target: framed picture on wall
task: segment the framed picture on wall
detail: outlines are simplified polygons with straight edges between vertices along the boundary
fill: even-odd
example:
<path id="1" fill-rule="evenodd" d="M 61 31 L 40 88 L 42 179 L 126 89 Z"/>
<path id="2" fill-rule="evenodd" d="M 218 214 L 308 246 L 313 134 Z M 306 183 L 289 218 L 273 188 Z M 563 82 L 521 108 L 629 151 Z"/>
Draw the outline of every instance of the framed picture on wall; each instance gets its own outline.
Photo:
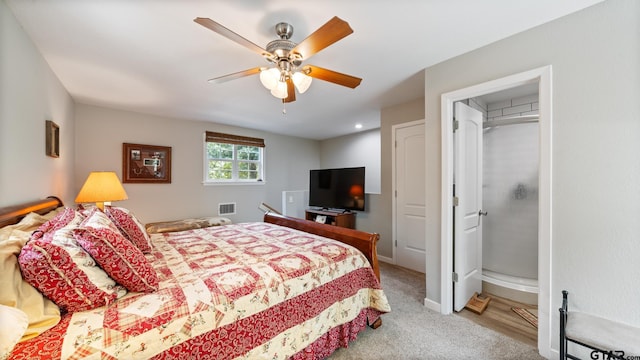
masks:
<path id="1" fill-rule="evenodd" d="M 123 183 L 171 183 L 171 147 L 150 145 L 123 143 L 123 179 Z"/>
<path id="2" fill-rule="evenodd" d="M 46 155 L 51 157 L 58 158 L 60 155 L 60 144 L 59 137 L 60 133 L 59 126 L 51 120 L 46 120 L 45 125 L 45 134 L 46 138 L 45 143 L 45 149 Z"/>

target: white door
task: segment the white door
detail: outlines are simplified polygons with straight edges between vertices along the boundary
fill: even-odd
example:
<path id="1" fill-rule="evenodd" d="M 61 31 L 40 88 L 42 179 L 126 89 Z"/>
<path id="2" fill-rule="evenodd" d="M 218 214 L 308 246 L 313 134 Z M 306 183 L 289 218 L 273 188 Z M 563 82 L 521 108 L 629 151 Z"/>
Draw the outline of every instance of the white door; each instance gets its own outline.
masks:
<path id="1" fill-rule="evenodd" d="M 454 111 L 455 118 L 458 122 L 458 128 L 454 133 L 455 193 L 458 203 L 454 210 L 454 311 L 461 311 L 475 292 L 481 293 L 482 287 L 482 240 L 481 221 L 482 191 L 482 113 L 462 103 L 456 102 Z"/>
<path id="2" fill-rule="evenodd" d="M 395 232 L 396 248 L 396 264 L 400 266 L 424 273 L 426 269 L 426 258 L 425 251 L 426 247 L 425 202 L 425 146 L 424 142 L 425 134 L 424 121 L 396 127 L 394 132 L 395 138 L 395 155 L 394 159 L 395 167 L 394 177 L 395 183 Z"/>

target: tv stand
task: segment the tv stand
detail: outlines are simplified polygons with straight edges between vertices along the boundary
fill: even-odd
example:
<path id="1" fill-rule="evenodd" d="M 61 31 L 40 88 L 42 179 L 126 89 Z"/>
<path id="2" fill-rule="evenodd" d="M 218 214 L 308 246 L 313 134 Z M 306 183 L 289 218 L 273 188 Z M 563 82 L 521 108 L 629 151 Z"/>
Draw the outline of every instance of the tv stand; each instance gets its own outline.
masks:
<path id="1" fill-rule="evenodd" d="M 321 220 L 324 216 L 324 223 L 340 227 L 355 229 L 355 212 L 333 211 L 322 209 L 307 209 L 305 212 L 305 216 L 306 220 L 315 221 L 320 222 L 318 218 L 319 216 Z"/>

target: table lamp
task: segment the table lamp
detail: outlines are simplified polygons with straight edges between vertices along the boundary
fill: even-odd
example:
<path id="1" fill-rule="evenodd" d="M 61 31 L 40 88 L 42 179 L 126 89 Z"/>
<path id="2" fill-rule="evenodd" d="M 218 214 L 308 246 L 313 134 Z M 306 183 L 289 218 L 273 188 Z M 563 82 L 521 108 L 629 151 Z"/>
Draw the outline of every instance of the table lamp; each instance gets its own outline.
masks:
<path id="1" fill-rule="evenodd" d="M 75 200 L 76 203 L 80 203 L 95 202 L 97 207 L 102 210 L 104 210 L 104 203 L 107 202 L 124 200 L 129 199 L 122 185 L 115 172 L 109 171 L 99 171 L 90 173 Z"/>

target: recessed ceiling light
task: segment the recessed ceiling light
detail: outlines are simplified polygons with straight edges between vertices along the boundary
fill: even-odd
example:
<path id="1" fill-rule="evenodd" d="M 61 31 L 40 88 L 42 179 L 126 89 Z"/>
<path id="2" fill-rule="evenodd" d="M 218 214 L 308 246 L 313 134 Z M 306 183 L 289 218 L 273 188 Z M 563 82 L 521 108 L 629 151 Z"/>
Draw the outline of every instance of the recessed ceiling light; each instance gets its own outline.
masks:
<path id="1" fill-rule="evenodd" d="M 355 123 L 355 127 L 356 129 L 360 129 L 364 126 L 362 124 L 358 123 L 356 125 Z"/>

